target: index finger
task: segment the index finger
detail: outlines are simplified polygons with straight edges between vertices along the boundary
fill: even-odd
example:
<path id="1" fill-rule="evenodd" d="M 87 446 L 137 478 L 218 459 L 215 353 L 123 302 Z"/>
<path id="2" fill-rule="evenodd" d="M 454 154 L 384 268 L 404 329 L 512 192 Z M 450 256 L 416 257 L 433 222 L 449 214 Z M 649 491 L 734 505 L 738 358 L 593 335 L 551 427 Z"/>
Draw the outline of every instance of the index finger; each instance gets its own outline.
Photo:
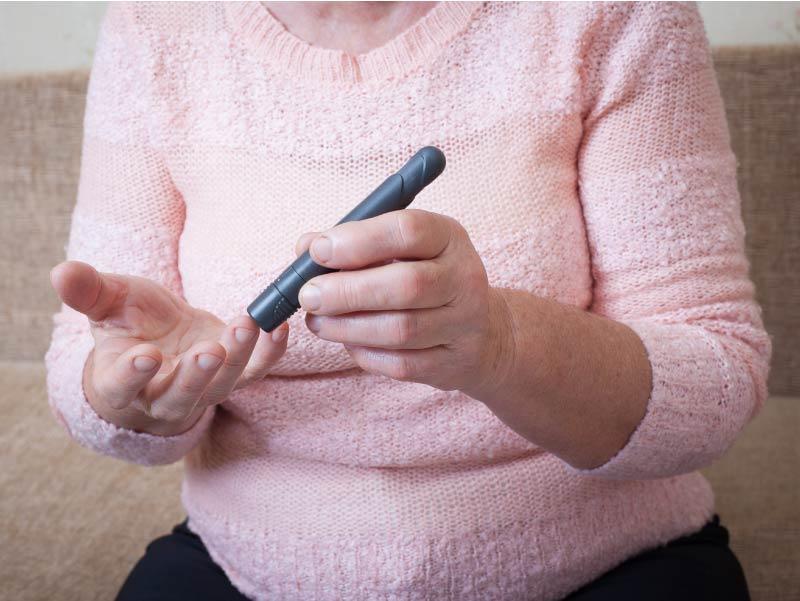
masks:
<path id="1" fill-rule="evenodd" d="M 371 264 L 392 259 L 431 259 L 441 255 L 450 243 L 455 230 L 453 218 L 420 209 L 404 209 L 387 213 L 368 219 L 340 224 L 321 234 L 312 241 L 309 251 L 312 259 L 320 265 L 336 269 L 358 269 Z"/>

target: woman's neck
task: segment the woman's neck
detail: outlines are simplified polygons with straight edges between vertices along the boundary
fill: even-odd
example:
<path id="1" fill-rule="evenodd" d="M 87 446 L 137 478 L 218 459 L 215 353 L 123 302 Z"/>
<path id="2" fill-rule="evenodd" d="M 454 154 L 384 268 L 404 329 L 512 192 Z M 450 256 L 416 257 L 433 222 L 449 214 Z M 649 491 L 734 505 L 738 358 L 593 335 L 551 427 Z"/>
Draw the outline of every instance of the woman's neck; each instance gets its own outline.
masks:
<path id="1" fill-rule="evenodd" d="M 352 55 L 360 55 L 383 45 L 410 27 L 432 8 L 437 2 L 261 2 L 284 26 L 290 33 L 314 46 L 340 50 Z"/>

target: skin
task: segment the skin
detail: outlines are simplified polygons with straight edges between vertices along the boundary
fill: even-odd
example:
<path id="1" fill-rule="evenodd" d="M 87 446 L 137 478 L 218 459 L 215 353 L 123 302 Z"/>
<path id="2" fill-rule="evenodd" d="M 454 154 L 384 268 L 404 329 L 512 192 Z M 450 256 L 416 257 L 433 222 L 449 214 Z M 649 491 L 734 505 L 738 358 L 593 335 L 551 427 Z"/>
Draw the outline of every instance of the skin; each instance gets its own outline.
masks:
<path id="1" fill-rule="evenodd" d="M 313 282 L 321 292 L 322 304 L 306 322 L 322 338 L 343 343 L 360 367 L 391 377 L 461 390 L 486 404 L 505 423 L 519 434 L 574 466 L 589 469 L 603 464 L 623 446 L 643 417 L 652 384 L 651 367 L 642 341 L 632 329 L 605 317 L 518 290 L 489 288 L 483 267 L 462 226 L 448 217 L 410 210 L 405 217 L 383 216 L 369 223 L 345 224 L 325 233 L 335 248 L 327 265 L 360 271 L 322 275 Z M 382 45 L 422 17 L 435 3 L 389 2 L 261 2 L 292 34 L 315 46 L 339 49 L 357 56 Z M 303 252 L 315 234 L 301 236 L 299 251 Z M 380 265 L 397 260 L 402 261 L 389 266 Z"/>
<path id="2" fill-rule="evenodd" d="M 490 287 L 483 263 L 463 226 L 449 216 L 408 208 L 363 221 L 341 224 L 327 231 L 303 233 L 296 245 L 297 255 L 309 248 L 314 261 L 343 271 L 318 276 L 302 287 L 300 299 L 309 329 L 322 339 L 342 343 L 361 369 L 396 379 L 423 383 L 446 390 L 459 390 L 483 403 L 514 431 L 575 467 L 589 469 L 602 465 L 622 448 L 643 417 L 652 385 L 651 367 L 642 341 L 631 328 L 605 317 L 520 290 Z M 210 405 L 222 402 L 230 392 L 265 376 L 286 349 L 286 337 L 273 342 L 246 314 L 227 324 L 207 312 L 197 310 L 153 281 L 112 274 L 101 274 L 88 265 L 70 261 L 55 267 L 50 278 L 62 301 L 88 316 L 96 343 L 84 369 L 84 386 L 89 402 L 103 419 L 120 426 L 166 436 L 186 431 Z M 290 32 L 312 44 L 358 54 L 383 44 L 420 18 L 434 3 L 283 3 L 263 2 Z"/>
<path id="3" fill-rule="evenodd" d="M 437 2 L 261 2 L 280 22 L 289 32 L 312 45 L 324 48 L 341 50 L 352 55 L 363 54 L 386 43 L 418 20 L 434 6 Z"/>
<path id="4" fill-rule="evenodd" d="M 278 330 L 277 340 L 261 331 L 249 315 L 240 316 L 226 324 L 210 313 L 192 307 L 184 300 L 156 282 L 143 278 L 98 272 L 88 264 L 67 260 L 51 270 L 51 284 L 64 303 L 87 316 L 95 343 L 84 367 L 83 386 L 87 399 L 101 418 L 121 427 L 162 436 L 176 435 L 190 428 L 208 407 L 224 401 L 231 392 L 264 377 L 286 350 L 288 324 Z"/>
<path id="5" fill-rule="evenodd" d="M 307 327 L 322 339 L 342 343 L 360 368 L 399 380 L 423 383 L 445 390 L 459 390 L 482 402 L 516 432 L 577 468 L 589 469 L 603 464 L 622 448 L 644 415 L 651 386 L 651 367 L 641 339 L 628 326 L 593 313 L 519 290 L 490 287 L 484 265 L 462 225 L 448 216 L 416 209 L 405 209 L 366 220 L 341 224 L 323 233 L 310 232 L 299 238 L 297 252 L 307 249 L 318 264 L 344 270 L 312 278 L 299 292 Z"/>

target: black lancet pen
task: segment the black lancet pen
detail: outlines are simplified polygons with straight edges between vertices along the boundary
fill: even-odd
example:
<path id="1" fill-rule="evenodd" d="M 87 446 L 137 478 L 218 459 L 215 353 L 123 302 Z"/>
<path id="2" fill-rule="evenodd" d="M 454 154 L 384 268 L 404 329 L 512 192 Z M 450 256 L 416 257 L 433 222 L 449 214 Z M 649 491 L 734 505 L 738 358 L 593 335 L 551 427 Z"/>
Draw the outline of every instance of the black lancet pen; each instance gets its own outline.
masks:
<path id="1" fill-rule="evenodd" d="M 406 208 L 420 191 L 434 180 L 443 172 L 446 163 L 444 154 L 436 147 L 428 146 L 421 149 L 396 173 L 388 178 L 341 220 L 337 224 L 371 218 L 392 211 Z M 278 327 L 300 308 L 298 296 L 301 287 L 313 277 L 338 270 L 321 266 L 312 260 L 307 250 L 266 288 L 247 308 L 247 312 L 258 324 L 262 330 L 269 332 Z"/>

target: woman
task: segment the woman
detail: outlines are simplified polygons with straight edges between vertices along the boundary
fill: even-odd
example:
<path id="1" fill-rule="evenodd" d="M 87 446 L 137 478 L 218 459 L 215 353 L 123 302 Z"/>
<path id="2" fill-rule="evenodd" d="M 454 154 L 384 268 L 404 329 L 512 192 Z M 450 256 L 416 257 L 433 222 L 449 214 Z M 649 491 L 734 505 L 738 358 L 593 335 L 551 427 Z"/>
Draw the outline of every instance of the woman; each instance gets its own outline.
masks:
<path id="1" fill-rule="evenodd" d="M 53 269 L 52 283 L 64 302 L 47 356 L 51 405 L 75 439 L 98 452 L 146 465 L 186 460 L 183 500 L 189 520 L 151 544 L 124 584 L 119 599 L 675 599 L 747 599 L 746 582 L 717 517 L 709 484 L 695 471 L 720 457 L 764 401 L 771 348 L 748 277 L 733 157 L 701 19 L 693 5 L 461 3 L 112 5 L 101 32 L 88 95 L 80 186 L 66 262 Z M 405 210 L 325 230 L 420 147 L 438 145 L 448 157 L 448 169 Z M 302 312 L 271 335 L 259 331 L 243 309 L 293 258 L 291 248 L 340 271 L 317 277 L 302 289 Z"/>

